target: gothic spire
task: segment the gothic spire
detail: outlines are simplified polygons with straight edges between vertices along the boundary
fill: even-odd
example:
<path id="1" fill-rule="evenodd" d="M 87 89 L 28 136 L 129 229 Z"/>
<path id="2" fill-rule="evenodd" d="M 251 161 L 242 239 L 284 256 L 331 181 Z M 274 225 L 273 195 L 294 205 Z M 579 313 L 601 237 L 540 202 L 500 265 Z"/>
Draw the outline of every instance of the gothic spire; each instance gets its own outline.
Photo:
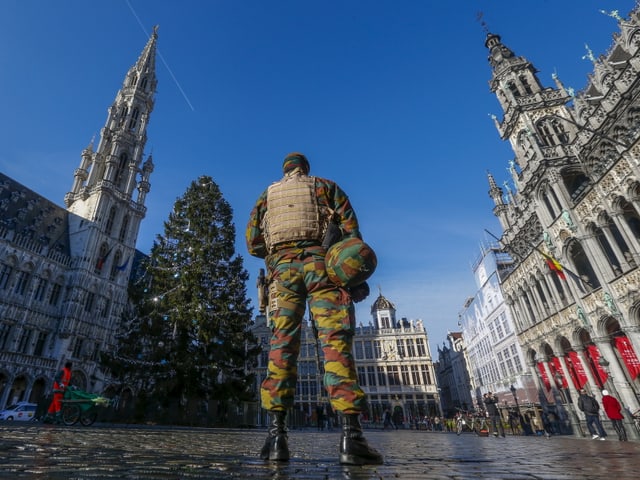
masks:
<path id="1" fill-rule="evenodd" d="M 157 82 L 155 70 L 155 61 L 158 35 L 156 26 L 138 59 L 126 74 L 122 87 L 118 92 L 114 102 L 108 110 L 108 117 L 100 133 L 99 144 L 94 152 L 85 149 L 80 167 L 75 171 L 72 189 L 65 197 L 65 202 L 68 207 L 80 199 L 86 199 L 89 191 L 93 193 L 102 192 L 110 193 L 115 198 L 129 202 L 137 185 L 137 178 L 139 174 L 147 138 L 146 130 L 150 115 L 153 109 Z"/>

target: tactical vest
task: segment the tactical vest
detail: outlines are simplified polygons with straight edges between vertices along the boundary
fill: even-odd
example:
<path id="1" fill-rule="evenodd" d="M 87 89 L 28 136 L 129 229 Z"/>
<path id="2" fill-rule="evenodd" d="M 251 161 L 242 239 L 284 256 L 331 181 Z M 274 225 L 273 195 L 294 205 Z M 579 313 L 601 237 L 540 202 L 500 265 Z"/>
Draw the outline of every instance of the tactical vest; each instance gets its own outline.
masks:
<path id="1" fill-rule="evenodd" d="M 276 245 L 285 242 L 309 240 L 315 240 L 321 242 L 326 229 L 327 216 L 319 205 L 316 195 L 315 178 L 304 175 L 293 175 L 273 184 L 268 187 L 267 196 L 267 210 L 262 223 L 262 228 L 268 252 L 272 252 Z"/>

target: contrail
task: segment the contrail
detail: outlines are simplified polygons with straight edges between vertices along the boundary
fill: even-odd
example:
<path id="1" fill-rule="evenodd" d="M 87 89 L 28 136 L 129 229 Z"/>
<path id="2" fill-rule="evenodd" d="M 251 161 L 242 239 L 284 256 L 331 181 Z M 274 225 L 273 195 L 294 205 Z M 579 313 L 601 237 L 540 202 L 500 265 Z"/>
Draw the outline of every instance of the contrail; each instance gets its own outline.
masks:
<path id="1" fill-rule="evenodd" d="M 170 75 L 188 105 L 192 111 L 196 111 L 195 110 L 187 96 L 170 68 L 161 53 L 159 49 L 157 49 L 157 53 Z M 133 15 L 139 24 L 141 28 L 147 37 L 150 36 L 131 4 L 129 0 L 125 0 Z"/>

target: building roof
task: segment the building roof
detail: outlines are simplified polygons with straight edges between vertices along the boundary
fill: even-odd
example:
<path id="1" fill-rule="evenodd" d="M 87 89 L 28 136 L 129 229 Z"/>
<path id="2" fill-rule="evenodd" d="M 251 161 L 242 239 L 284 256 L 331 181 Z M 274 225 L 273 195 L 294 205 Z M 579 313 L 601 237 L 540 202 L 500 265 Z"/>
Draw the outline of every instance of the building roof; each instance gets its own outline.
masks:
<path id="1" fill-rule="evenodd" d="M 371 312 L 373 315 L 376 311 L 385 310 L 395 310 L 394 304 L 381 294 L 379 295 L 373 304 L 371 308 Z"/>
<path id="2" fill-rule="evenodd" d="M 6 237 L 8 231 L 14 231 L 14 241 L 20 240 L 28 242 L 33 242 L 33 246 L 37 248 L 46 248 L 69 256 L 68 213 L 66 209 L 55 204 L 16 181 L 0 172 L 0 230 L 7 230 L 4 232 L 0 232 L 0 236 Z"/>

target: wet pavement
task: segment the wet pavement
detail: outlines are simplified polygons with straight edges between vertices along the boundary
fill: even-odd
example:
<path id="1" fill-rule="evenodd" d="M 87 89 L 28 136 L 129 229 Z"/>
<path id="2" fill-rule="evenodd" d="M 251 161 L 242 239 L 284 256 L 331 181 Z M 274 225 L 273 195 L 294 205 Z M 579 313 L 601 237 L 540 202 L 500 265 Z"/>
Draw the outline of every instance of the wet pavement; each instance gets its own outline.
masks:
<path id="1" fill-rule="evenodd" d="M 385 464 L 377 466 L 342 466 L 337 463 L 339 431 L 294 430 L 288 433 L 292 460 L 279 464 L 264 462 L 256 457 L 265 437 L 264 430 L 242 429 L 209 429 L 149 426 L 101 425 L 69 427 L 29 423 L 0 422 L 0 479 L 52 479 L 59 480 L 114 479 L 177 480 L 198 479 L 348 480 L 431 479 L 554 480 L 577 479 L 636 479 L 640 470 L 640 442 L 620 442 L 611 437 L 601 441 L 564 436 L 546 437 L 509 436 L 505 438 L 481 437 L 468 433 L 458 436 L 452 433 L 405 430 L 390 431 L 366 430 L 367 440 L 385 455 Z"/>

